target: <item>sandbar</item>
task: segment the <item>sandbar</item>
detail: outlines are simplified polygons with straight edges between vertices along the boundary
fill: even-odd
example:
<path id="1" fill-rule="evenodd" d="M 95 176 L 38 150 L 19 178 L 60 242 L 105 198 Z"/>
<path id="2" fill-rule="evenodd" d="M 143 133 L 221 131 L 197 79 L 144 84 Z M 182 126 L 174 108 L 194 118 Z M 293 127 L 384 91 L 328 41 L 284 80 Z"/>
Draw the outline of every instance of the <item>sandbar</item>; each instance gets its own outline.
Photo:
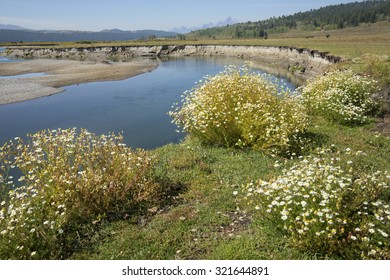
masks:
<path id="1" fill-rule="evenodd" d="M 152 71 L 158 67 L 157 61 L 150 59 L 137 59 L 129 62 L 87 61 L 65 60 L 42 59 L 32 60 L 17 62 L 8 62 L 0 64 L 0 76 L 11 76 L 32 73 L 45 73 L 48 75 L 25 78 L 0 79 L 0 104 L 6 104 L 24 101 L 36 98 L 53 95 L 64 90 L 60 87 L 83 83 L 100 81 L 121 80 Z"/>

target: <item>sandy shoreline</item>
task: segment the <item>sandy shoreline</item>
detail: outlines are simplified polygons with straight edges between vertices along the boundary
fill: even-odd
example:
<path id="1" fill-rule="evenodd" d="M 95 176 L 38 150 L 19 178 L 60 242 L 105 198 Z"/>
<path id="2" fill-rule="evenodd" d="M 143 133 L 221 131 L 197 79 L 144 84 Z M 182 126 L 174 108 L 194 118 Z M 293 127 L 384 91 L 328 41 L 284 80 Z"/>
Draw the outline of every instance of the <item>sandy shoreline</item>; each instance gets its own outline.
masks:
<path id="1" fill-rule="evenodd" d="M 0 76 L 8 76 L 32 73 L 38 73 L 43 72 L 49 75 L 28 78 L 8 79 L 0 79 L 0 104 L 6 104 L 24 101 L 36 98 L 53 95 L 62 91 L 61 87 L 76 84 L 98 81 L 121 80 L 141 74 L 152 71 L 158 67 L 158 63 L 154 60 L 141 59 L 128 62 L 121 62 L 115 63 L 87 61 L 59 60 L 42 59 L 34 60 L 16 62 L 0 63 Z"/>

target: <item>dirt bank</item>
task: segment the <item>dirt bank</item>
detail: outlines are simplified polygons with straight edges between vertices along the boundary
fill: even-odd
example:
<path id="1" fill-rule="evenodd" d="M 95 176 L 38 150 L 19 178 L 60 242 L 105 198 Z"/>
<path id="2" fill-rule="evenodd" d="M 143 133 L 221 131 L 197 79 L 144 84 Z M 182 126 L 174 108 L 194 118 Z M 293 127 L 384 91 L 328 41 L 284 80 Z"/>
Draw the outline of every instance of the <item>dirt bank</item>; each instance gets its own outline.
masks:
<path id="1" fill-rule="evenodd" d="M 249 60 L 263 67 L 283 69 L 285 72 L 284 76 L 288 75 L 299 80 L 304 80 L 322 73 L 331 65 L 341 60 L 339 57 L 331 56 L 326 53 L 304 49 L 289 47 L 243 46 L 208 45 L 183 45 L 173 46 L 131 46 L 68 48 L 33 48 L 7 47 L 6 54 L 11 57 L 28 58 L 39 58 L 22 62 L 2 63 L 0 69 L 0 75 L 14 75 L 38 72 L 43 72 L 50 75 L 31 78 L 19 79 L 18 83 L 10 81 L 2 81 L 0 91 L 0 104 L 16 102 L 53 94 L 61 91 L 60 87 L 80 83 L 96 81 L 118 80 L 151 71 L 157 67 L 156 60 L 144 58 L 199 56 L 215 56 L 238 57 L 244 60 Z M 107 61 L 131 61 L 129 62 L 117 62 L 113 63 Z"/>
<path id="2" fill-rule="evenodd" d="M 162 46 L 123 46 L 101 47 L 64 48 L 18 47 L 8 47 L 6 53 L 11 56 L 23 58 L 67 58 L 97 60 L 95 61 L 103 60 L 126 61 L 135 57 L 173 57 L 196 56 L 214 56 L 237 57 L 247 60 L 254 60 L 282 67 L 297 74 L 308 76 L 314 76 L 323 72 L 328 66 L 341 60 L 341 57 L 332 56 L 325 52 L 292 47 L 252 46 L 207 45 L 166 45 Z"/>
<path id="3" fill-rule="evenodd" d="M 106 62 L 81 61 L 63 60 L 37 59 L 39 60 L 33 60 L 18 62 L 2 63 L 0 66 L 0 76 L 9 76 L 30 73 L 36 73 L 45 72 L 48 76 L 43 76 L 27 78 L 9 79 L 0 79 L 0 104 L 5 104 L 23 101 L 54 94 L 62 91 L 61 87 L 76 84 L 97 81 L 119 80 L 152 71 L 158 66 L 157 61 L 144 59 L 127 62 L 110 63 Z"/>

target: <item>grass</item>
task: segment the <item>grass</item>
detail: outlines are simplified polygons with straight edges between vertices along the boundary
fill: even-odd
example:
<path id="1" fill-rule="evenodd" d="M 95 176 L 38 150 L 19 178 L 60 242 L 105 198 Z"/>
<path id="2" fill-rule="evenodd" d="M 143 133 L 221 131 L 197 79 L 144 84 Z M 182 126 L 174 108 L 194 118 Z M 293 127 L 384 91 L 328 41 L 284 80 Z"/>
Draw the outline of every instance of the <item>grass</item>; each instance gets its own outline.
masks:
<path id="1" fill-rule="evenodd" d="M 173 200 L 177 202 L 162 209 L 156 209 L 157 213 L 146 222 L 142 217 L 135 221 L 123 221 L 109 225 L 103 231 L 109 235 L 104 236 L 103 242 L 96 243 L 87 250 L 74 255 L 74 258 L 100 259 L 227 259 L 248 258 L 246 251 L 251 253 L 253 258 L 259 258 L 262 250 L 242 250 L 242 239 L 247 248 L 261 247 L 259 243 L 266 244 L 270 233 L 265 232 L 250 223 L 250 218 L 247 214 L 236 209 L 236 203 L 232 194 L 242 183 L 251 181 L 252 177 L 269 176 L 273 173 L 273 159 L 263 154 L 249 150 L 240 150 L 210 147 L 205 147 L 195 141 L 188 140 L 181 144 L 164 146 L 152 152 L 160 159 L 156 172 L 164 176 L 167 181 L 178 183 L 182 186 L 182 192 Z M 286 254 L 281 246 L 283 237 L 274 245 L 281 248 L 277 250 Z M 259 237 L 258 241 L 252 236 L 255 232 Z M 242 255 L 235 255 L 238 251 Z M 290 256 L 284 255 L 285 259 Z"/>
<path id="2" fill-rule="evenodd" d="M 114 46 L 144 46 L 167 45 L 205 45 L 209 44 L 214 45 L 250 45 L 273 46 L 288 46 L 312 49 L 321 51 L 346 58 L 356 58 L 366 53 L 379 54 L 390 54 L 390 22 L 385 21 L 372 24 L 363 24 L 358 27 L 327 31 L 292 31 L 285 33 L 271 35 L 267 40 L 261 39 L 242 39 L 220 38 L 213 39 L 197 38 L 187 38 L 186 40 L 166 39 L 160 39 L 145 41 L 124 41 L 102 42 L 93 42 L 89 44 L 85 44 L 72 42 L 32 42 L 18 43 L 17 46 L 22 47 L 57 48 L 101 47 Z M 2 44 L 4 45 L 13 46 L 10 44 Z M 330 35 L 328 39 L 326 35 Z"/>
<path id="3" fill-rule="evenodd" d="M 288 241 L 285 235 L 271 223 L 254 218 L 253 212 L 245 207 L 238 208 L 237 200 L 233 193 L 245 185 L 259 179 L 268 180 L 278 177 L 283 167 L 287 168 L 297 163 L 300 159 L 279 157 L 268 153 L 246 149 L 223 148 L 203 145 L 196 140 L 189 138 L 179 144 L 167 145 L 151 151 L 151 155 L 158 160 L 153 172 L 156 181 L 167 190 L 166 197 L 160 204 L 135 215 L 119 221 L 103 222 L 95 233 L 82 241 L 79 249 L 69 258 L 77 259 L 243 259 L 327 259 L 326 254 L 321 256 L 296 249 Z M 348 58 L 356 58 L 366 53 L 381 54 L 389 54 L 390 40 L 390 23 L 379 23 L 374 25 L 365 25 L 355 29 L 329 31 L 329 38 L 322 32 L 292 32 L 273 36 L 267 40 L 235 40 L 227 39 L 205 40 L 130 42 L 100 43 L 92 46 L 132 45 L 181 44 L 278 45 L 303 47 L 325 51 Z M 354 151 L 363 151 L 368 155 L 360 158 L 355 164 L 362 173 L 390 170 L 390 138 L 375 131 L 375 119 L 364 125 L 351 127 L 329 122 L 321 117 L 313 117 L 306 136 L 313 140 L 313 147 L 328 147 L 333 144 L 340 149 L 349 148 Z M 61 43 L 57 47 L 75 47 L 74 43 Z"/>
<path id="4" fill-rule="evenodd" d="M 181 190 L 173 199 L 174 203 L 158 209 L 151 209 L 147 215 L 137 217 L 137 219 L 106 224 L 96 238 L 81 251 L 73 255 L 73 259 L 317 259 L 319 256 L 294 249 L 287 241 L 286 237 L 272 225 L 252 218 L 252 213 L 237 209 L 237 203 L 232 193 L 245 184 L 260 178 L 264 180 L 276 177 L 280 172 L 280 168 L 273 167 L 276 161 L 287 167 L 293 164 L 298 160 L 281 158 L 251 150 L 242 150 L 204 146 L 190 139 L 180 144 L 165 146 L 152 151 L 160 160 L 156 171 L 165 181 L 181 186 Z M 313 124 L 309 129 L 310 134 L 316 137 L 318 146 L 329 146 L 333 144 L 341 149 L 348 148 L 355 151 L 364 151 L 368 156 L 362 158 L 357 164 L 361 167 L 362 171 L 390 170 L 390 142 L 388 138 L 375 132 L 373 123 L 359 127 L 348 127 L 337 124 L 332 124 L 319 117 L 313 120 Z"/>

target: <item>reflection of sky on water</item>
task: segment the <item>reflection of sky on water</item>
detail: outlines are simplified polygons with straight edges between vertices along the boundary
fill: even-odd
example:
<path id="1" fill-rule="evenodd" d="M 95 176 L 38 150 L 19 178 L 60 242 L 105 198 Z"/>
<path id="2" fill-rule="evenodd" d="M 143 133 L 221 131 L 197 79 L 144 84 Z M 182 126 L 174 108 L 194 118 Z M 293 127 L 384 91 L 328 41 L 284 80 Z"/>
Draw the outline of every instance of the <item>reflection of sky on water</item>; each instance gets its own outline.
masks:
<path id="1" fill-rule="evenodd" d="M 23 74 L 11 76 L 0 76 L 0 79 L 6 79 L 23 78 L 28 78 L 44 76 L 47 74 L 43 73 L 29 73 L 27 74 Z"/>
<path id="2" fill-rule="evenodd" d="M 64 87 L 65 91 L 60 94 L 19 103 L 0 106 L 0 145 L 6 141 L 15 137 L 22 137 L 29 133 L 34 133 L 40 130 L 75 127 L 87 129 L 92 132 L 99 134 L 113 132 L 123 132 L 125 143 L 134 148 L 154 148 L 172 142 L 178 142 L 185 135 L 176 133 L 176 126 L 171 123 L 171 119 L 166 113 L 171 110 L 172 104 L 180 101 L 183 92 L 193 87 L 197 81 L 208 75 L 214 75 L 223 70 L 225 65 L 235 64 L 240 65 L 244 64 L 244 60 L 221 58 L 186 58 L 161 62 L 158 68 L 152 72 L 121 81 L 97 82 Z"/>

